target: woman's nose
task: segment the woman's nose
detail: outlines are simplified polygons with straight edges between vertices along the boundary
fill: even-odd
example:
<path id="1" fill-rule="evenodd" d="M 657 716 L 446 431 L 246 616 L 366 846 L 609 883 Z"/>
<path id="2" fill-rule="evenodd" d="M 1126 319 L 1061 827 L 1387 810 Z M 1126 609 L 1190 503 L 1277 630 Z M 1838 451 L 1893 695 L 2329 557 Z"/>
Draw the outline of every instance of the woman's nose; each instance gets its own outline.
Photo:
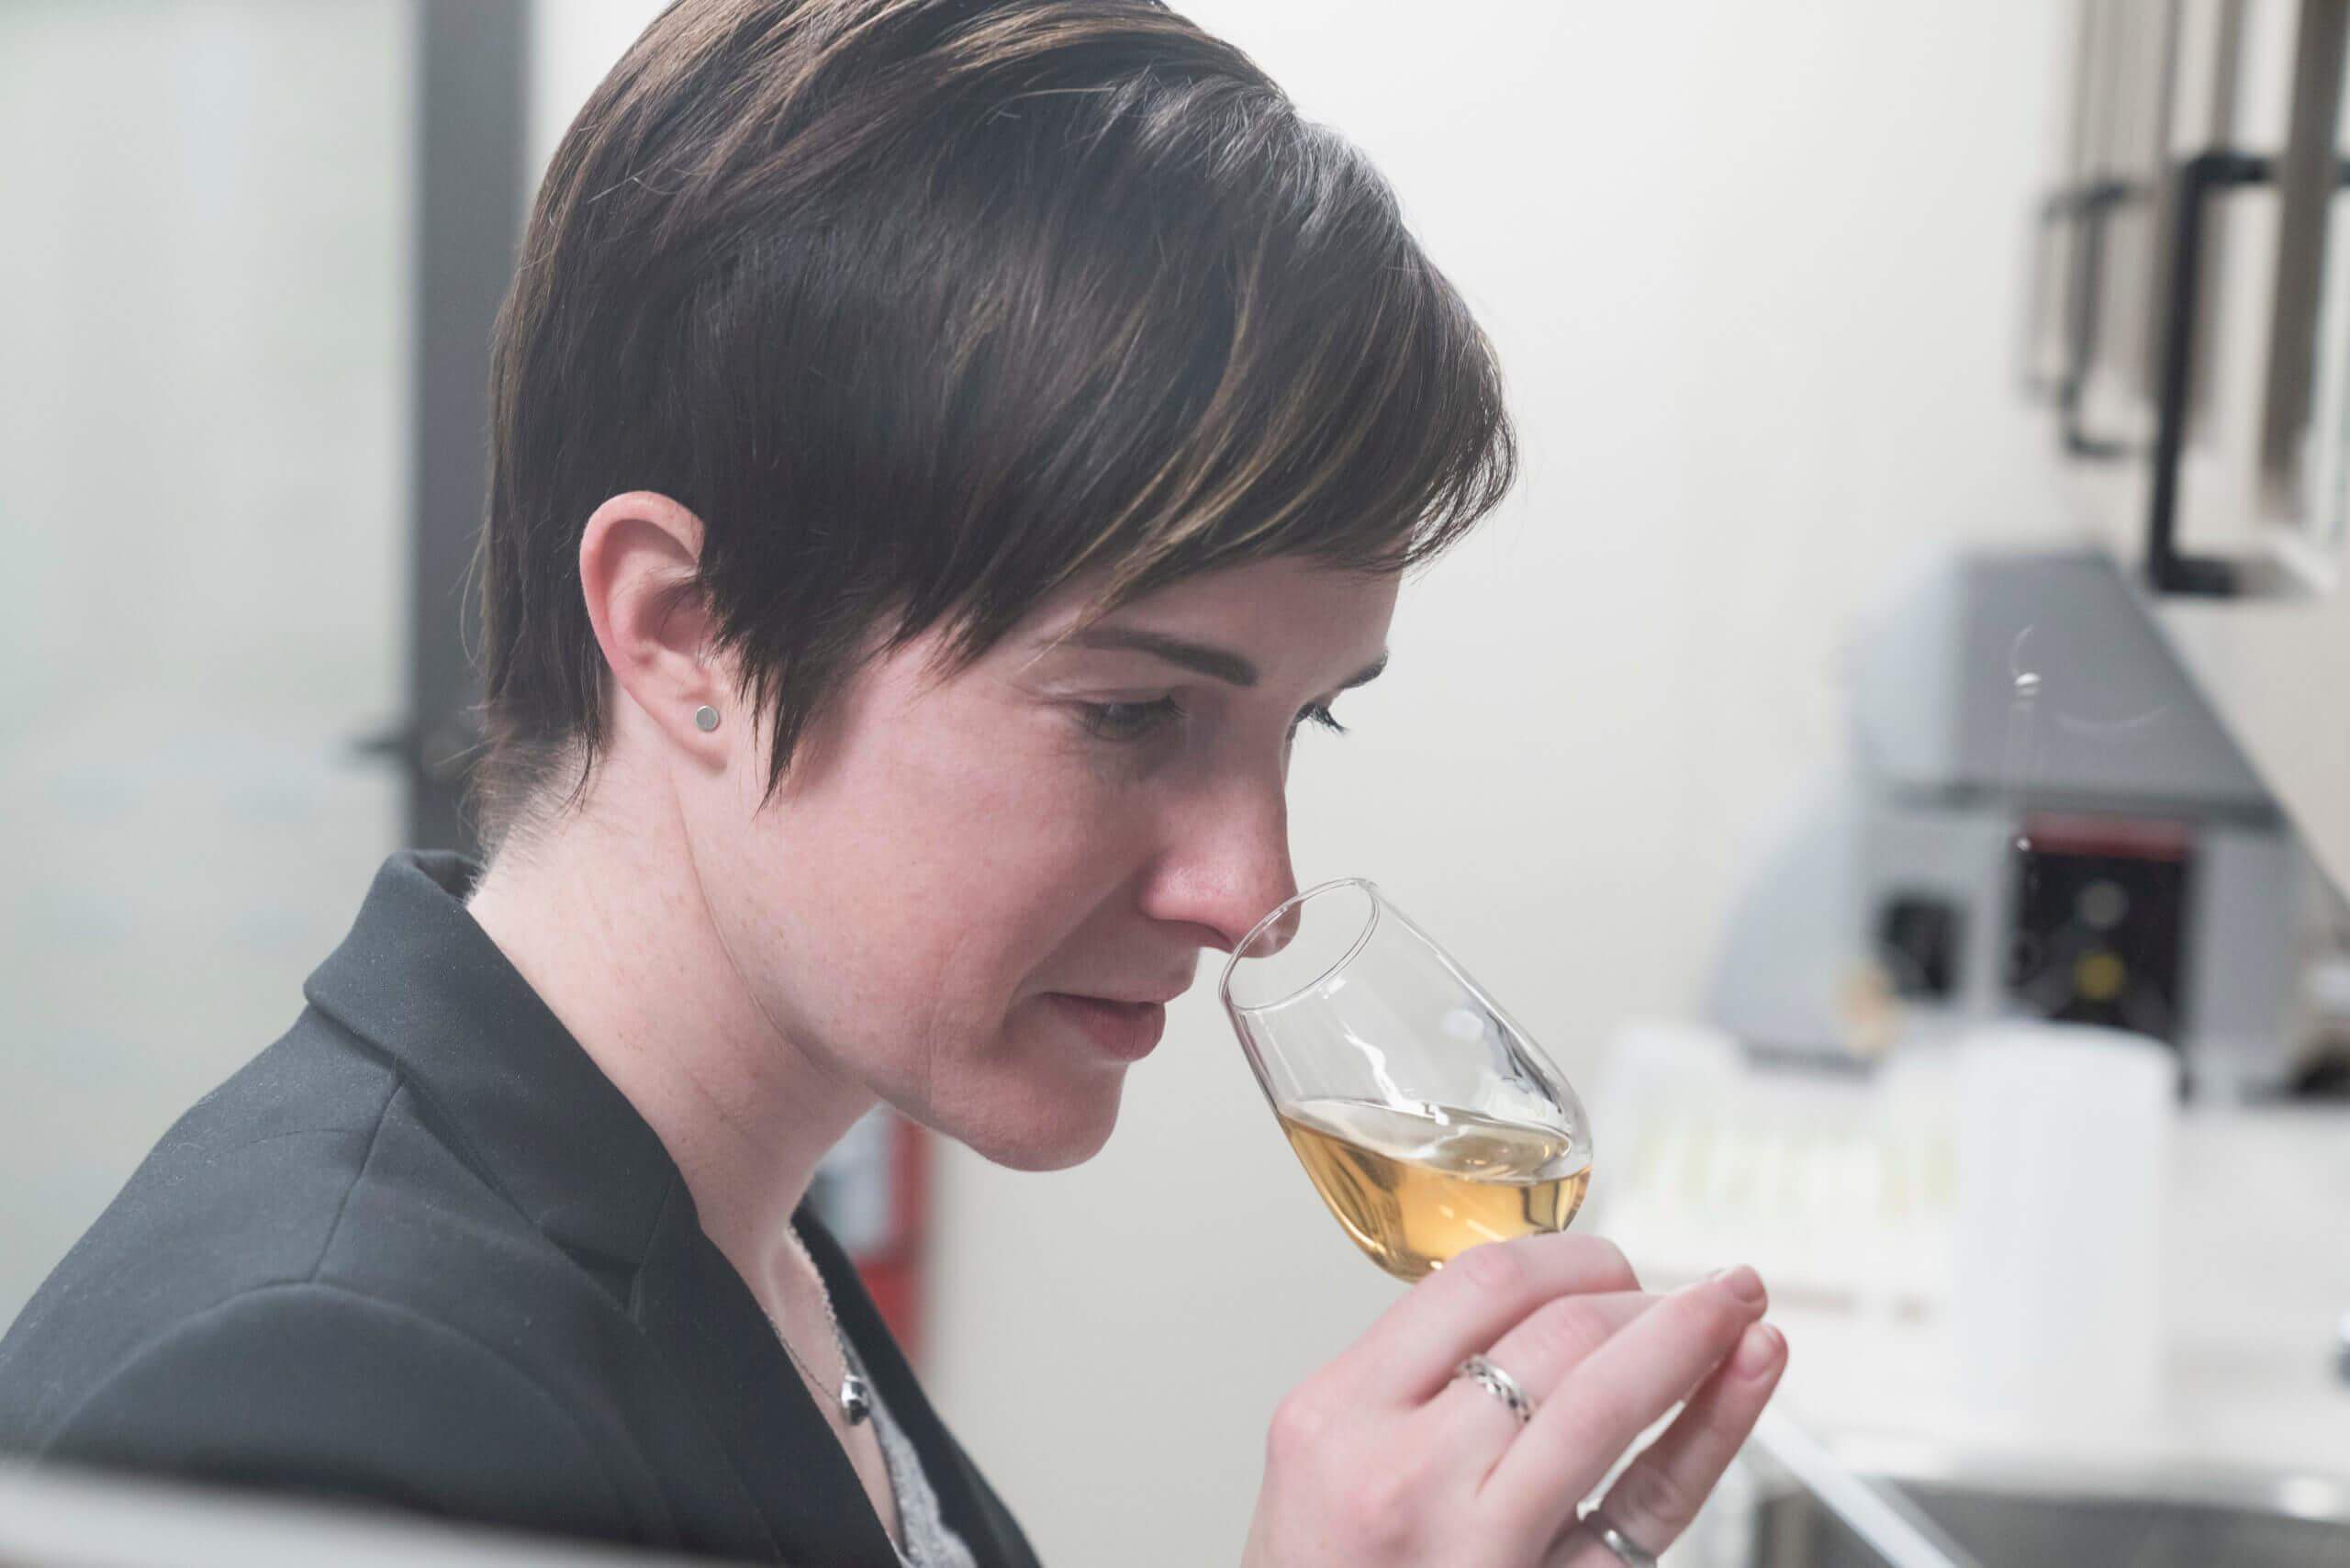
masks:
<path id="1" fill-rule="evenodd" d="M 1156 919 L 1201 927 L 1200 941 L 1221 951 L 1233 951 L 1262 919 L 1298 892 L 1289 851 L 1285 799 L 1277 780 L 1272 788 L 1229 791 L 1204 802 L 1182 823 L 1154 879 L 1145 913 Z M 1287 937 L 1270 929 L 1258 940 L 1259 955 L 1278 949 Z"/>

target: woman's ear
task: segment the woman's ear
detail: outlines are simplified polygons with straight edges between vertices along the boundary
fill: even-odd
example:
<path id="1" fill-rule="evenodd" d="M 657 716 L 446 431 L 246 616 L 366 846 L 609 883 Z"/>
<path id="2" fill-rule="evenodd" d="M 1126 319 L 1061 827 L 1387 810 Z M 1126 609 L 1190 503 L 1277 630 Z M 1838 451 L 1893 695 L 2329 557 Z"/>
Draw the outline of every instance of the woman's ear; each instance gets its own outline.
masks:
<path id="1" fill-rule="evenodd" d="M 583 532 L 577 562 L 584 600 L 607 666 L 624 700 L 632 701 L 675 745 L 714 761 L 722 760 L 731 740 L 723 724 L 733 695 L 714 654 L 713 619 L 696 583 L 703 529 L 695 514 L 664 495 L 640 491 L 612 496 L 597 509 Z"/>

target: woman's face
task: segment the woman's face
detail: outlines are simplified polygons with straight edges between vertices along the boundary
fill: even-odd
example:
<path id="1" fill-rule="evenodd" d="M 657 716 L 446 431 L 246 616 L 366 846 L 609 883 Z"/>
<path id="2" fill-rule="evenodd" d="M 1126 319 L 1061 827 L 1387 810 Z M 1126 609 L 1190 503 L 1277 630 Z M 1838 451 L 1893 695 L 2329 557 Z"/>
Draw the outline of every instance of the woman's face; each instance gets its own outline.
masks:
<path id="1" fill-rule="evenodd" d="M 1165 1003 L 1191 985 L 1200 948 L 1229 949 L 1293 888 L 1283 790 L 1294 735 L 1382 663 L 1397 581 L 1281 559 L 1186 580 L 1136 602 L 1062 646 L 1090 583 L 1046 603 L 971 668 L 941 681 L 928 671 L 934 636 L 867 665 L 811 733 L 773 804 L 758 809 L 761 778 L 749 745 L 718 787 L 686 802 L 707 895 L 727 946 L 768 1017 L 803 1051 L 917 1119 L 1009 1166 L 1048 1170 L 1095 1153 L 1112 1130 L 1125 1069 L 1158 1042 Z"/>

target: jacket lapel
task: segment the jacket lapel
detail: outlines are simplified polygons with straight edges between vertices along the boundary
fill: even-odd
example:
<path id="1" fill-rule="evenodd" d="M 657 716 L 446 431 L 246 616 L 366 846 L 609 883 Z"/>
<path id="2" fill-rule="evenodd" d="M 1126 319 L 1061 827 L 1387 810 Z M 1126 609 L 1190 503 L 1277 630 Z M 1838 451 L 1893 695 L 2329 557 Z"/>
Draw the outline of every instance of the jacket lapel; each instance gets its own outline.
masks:
<path id="1" fill-rule="evenodd" d="M 900 1560 L 854 1469 L 743 1281 L 701 1230 L 680 1182 L 656 1228 L 631 1305 L 638 1321 L 703 1411 L 770 1534 L 777 1562 L 830 1568 L 900 1568 Z"/>
<path id="2" fill-rule="evenodd" d="M 851 1264 L 830 1234 L 802 1208 L 795 1225 L 827 1286 L 845 1333 L 850 1338 L 890 1414 L 920 1454 L 946 1522 L 964 1539 L 983 1568 L 1035 1568 L 1035 1558 L 1010 1517 L 937 1416 Z"/>

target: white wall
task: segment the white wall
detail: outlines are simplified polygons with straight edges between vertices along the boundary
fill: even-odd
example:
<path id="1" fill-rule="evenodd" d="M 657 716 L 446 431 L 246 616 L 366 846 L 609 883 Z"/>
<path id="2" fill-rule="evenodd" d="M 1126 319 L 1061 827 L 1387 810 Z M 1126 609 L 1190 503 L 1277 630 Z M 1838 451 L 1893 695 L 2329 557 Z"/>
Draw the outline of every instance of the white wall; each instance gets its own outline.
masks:
<path id="1" fill-rule="evenodd" d="M 1353 736 L 1303 745 L 1292 791 L 1300 877 L 1372 874 L 1460 954 L 1572 1072 L 1587 1072 L 1613 1020 L 1689 1006 L 1740 856 L 1776 807 L 1841 741 L 1838 650 L 1856 614 L 1888 579 L 1940 543 L 2060 531 L 2046 427 L 2010 390 L 2028 201 L 2044 168 L 2046 96 L 2063 10 L 2031 0 L 1797 0 L 1615 5 L 1454 0 L 1441 8 L 1360 0 L 1198 0 L 1180 7 L 1251 50 L 1306 108 L 1367 147 L 1501 346 L 1528 454 L 1525 482 L 1502 516 L 1404 596 L 1389 677 L 1347 701 Z M 1186 1568 L 1235 1559 L 1253 1499 L 1264 1420 L 1281 1390 L 1334 1353 L 1395 1294 L 1327 1221 L 1265 1111 L 1204 985 L 1175 1011 L 1167 1043 L 1134 1077 L 1120 1133 L 1089 1167 L 1050 1177 L 1012 1175 L 950 1150 L 940 1170 L 930 1380 L 950 1417 L 1054 1563 Z M 551 0 L 538 10 L 534 168 L 588 88 L 654 10 L 647 0 Z"/>
<path id="2" fill-rule="evenodd" d="M 408 400 L 410 28 L 399 1 L 9 0 L 0 13 L 0 1325 L 6 1325 L 175 1116 L 293 1021 L 302 980 L 346 930 L 359 893 L 400 832 L 398 777 L 352 756 L 350 740 L 393 720 L 403 702 Z"/>

